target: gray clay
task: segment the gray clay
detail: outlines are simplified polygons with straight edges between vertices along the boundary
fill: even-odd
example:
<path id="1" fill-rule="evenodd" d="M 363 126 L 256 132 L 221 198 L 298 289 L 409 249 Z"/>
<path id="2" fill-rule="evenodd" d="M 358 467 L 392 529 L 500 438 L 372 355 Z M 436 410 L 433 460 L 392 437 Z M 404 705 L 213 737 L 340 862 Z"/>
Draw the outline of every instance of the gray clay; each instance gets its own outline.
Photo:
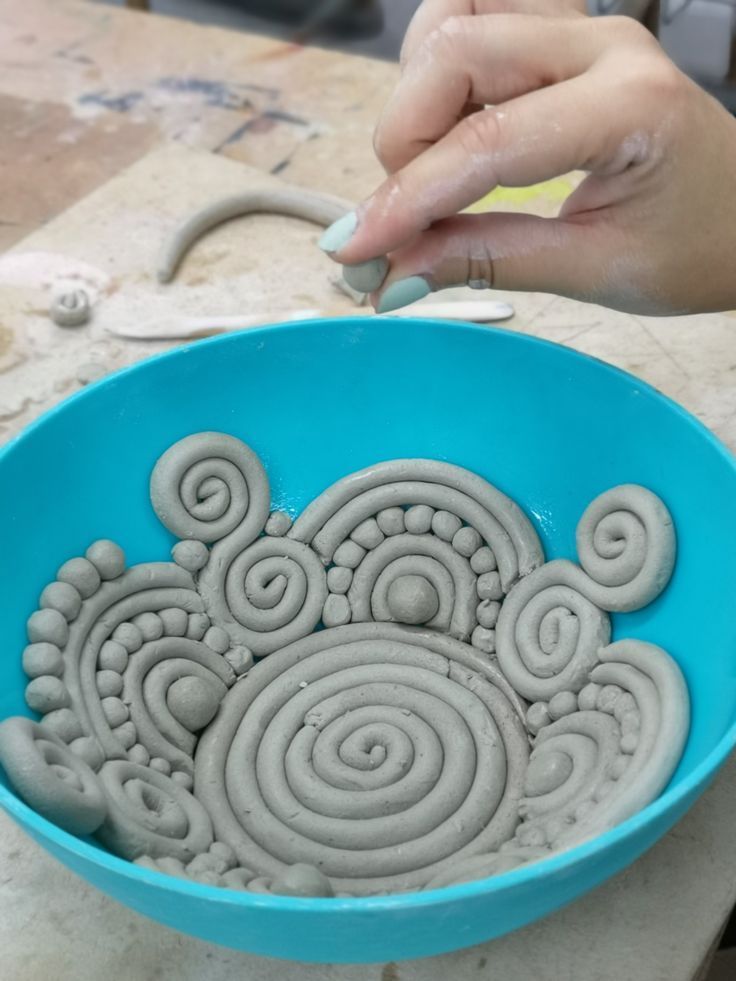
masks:
<path id="1" fill-rule="evenodd" d="M 94 773 L 81 758 L 77 757 L 53 732 L 27 718 L 13 717 L 0 722 L 0 762 L 11 784 L 25 802 L 49 820 L 73 834 L 84 835 L 96 831 L 104 820 L 107 808 L 104 795 Z"/>
<path id="2" fill-rule="evenodd" d="M 75 327 L 85 324 L 91 317 L 91 306 L 89 296 L 84 289 L 79 288 L 70 290 L 57 296 L 52 300 L 49 310 L 49 317 L 58 325 L 64 327 Z"/>
<path id="3" fill-rule="evenodd" d="M 397 460 L 381 463 L 350 475 L 326 490 L 298 517 L 289 533 L 290 537 L 310 544 L 327 562 L 332 560 L 336 550 L 354 528 L 370 516 L 377 515 L 378 525 L 385 534 L 399 534 L 404 528 L 389 531 L 381 525 L 387 506 L 425 504 L 445 514 L 433 516 L 432 525 L 435 533 L 451 541 L 463 522 L 475 529 L 494 552 L 505 588 L 541 564 L 543 557 L 539 540 L 531 524 L 518 506 L 486 481 L 462 468 L 434 460 Z M 396 520 L 403 526 L 403 512 Z"/>
<path id="4" fill-rule="evenodd" d="M 100 840 L 119 855 L 132 860 L 144 854 L 156 857 L 166 855 L 188 862 L 198 853 L 208 848 L 213 839 L 211 820 L 202 805 L 176 782 L 155 770 L 125 761 L 108 761 L 98 773 L 109 802 L 109 809 L 106 819 L 96 832 Z"/>
<path id="5" fill-rule="evenodd" d="M 207 205 L 185 219 L 171 234 L 165 243 L 159 256 L 157 274 L 160 282 L 165 283 L 171 280 L 183 258 L 195 242 L 208 232 L 226 221 L 256 213 L 277 214 L 297 218 L 327 227 L 353 208 L 351 203 L 332 196 L 300 188 L 261 188 L 217 200 Z"/>
<path id="6" fill-rule="evenodd" d="M 354 624 L 311 635 L 264 660 L 249 672 L 248 683 L 232 687 L 215 720 L 201 736 L 195 762 L 195 794 L 208 802 L 218 837 L 232 846 L 240 862 L 262 876 L 279 876 L 282 866 L 304 861 L 319 868 L 332 879 L 333 888 L 362 894 L 393 888 L 416 888 L 460 854 L 497 848 L 513 831 L 528 749 L 516 698 L 495 668 L 462 644 L 430 631 L 407 634 L 398 624 Z M 372 767 L 359 764 L 381 744 L 386 748 L 382 763 Z M 422 747 L 411 766 L 407 745 Z M 318 813 L 308 804 L 320 787 Z M 278 712 L 279 725 L 269 725 Z"/>
<path id="7" fill-rule="evenodd" d="M 315 867 L 304 863 L 295 863 L 274 879 L 271 884 L 271 893 L 290 896 L 313 897 L 330 897 L 334 895 L 329 879 Z"/>
<path id="8" fill-rule="evenodd" d="M 127 568 L 120 546 L 102 539 L 62 565 L 27 624 L 29 643 L 23 653 L 27 704 L 45 718 L 41 725 L 19 718 L 0 723 L 0 761 L 17 792 L 43 815 L 77 833 L 95 832 L 110 849 L 153 871 L 252 893 L 323 897 L 433 888 L 506 871 L 598 834 L 636 812 L 662 792 L 681 755 L 690 722 L 687 690 L 679 668 L 663 650 L 631 639 L 611 644 L 608 611 L 638 609 L 667 585 L 676 546 L 671 520 L 661 501 L 643 488 L 626 484 L 598 497 L 577 526 L 580 565 L 560 559 L 545 564 L 537 536 L 520 508 L 485 481 L 460 467 L 428 460 L 392 460 L 353 474 L 321 494 L 295 521 L 270 507 L 269 481 L 258 458 L 243 442 L 221 433 L 198 433 L 175 444 L 156 462 L 151 479 L 151 502 L 164 525 L 180 537 L 169 561 Z"/>

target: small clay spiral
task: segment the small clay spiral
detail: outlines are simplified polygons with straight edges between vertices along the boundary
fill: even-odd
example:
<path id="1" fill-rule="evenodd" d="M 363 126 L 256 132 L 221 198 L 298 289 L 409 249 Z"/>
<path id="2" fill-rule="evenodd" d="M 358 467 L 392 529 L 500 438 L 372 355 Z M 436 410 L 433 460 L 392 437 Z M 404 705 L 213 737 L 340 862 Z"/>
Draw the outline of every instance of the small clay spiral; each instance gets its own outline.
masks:
<path id="1" fill-rule="evenodd" d="M 188 791 L 165 775 L 150 768 L 126 761 L 111 761 L 104 764 L 99 774 L 108 802 L 107 818 L 97 832 L 99 839 L 119 855 L 131 859 L 147 854 L 155 858 L 169 856 L 188 863 L 199 853 L 207 850 L 213 841 L 212 825 L 206 810 Z"/>
<path id="2" fill-rule="evenodd" d="M 532 700 L 545 699 L 564 690 L 579 691 L 597 660 L 600 649 L 610 641 L 610 623 L 604 611 L 636 609 L 651 601 L 666 585 L 674 565 L 675 541 L 671 518 L 663 503 L 644 487 L 623 484 L 597 497 L 586 510 L 578 525 L 577 538 L 582 568 L 565 560 L 550 561 L 513 587 L 500 610 L 496 631 L 497 656 L 503 671 L 521 696 Z"/>
<path id="3" fill-rule="evenodd" d="M 467 646 L 428 632 L 415 635 L 394 624 L 355 624 L 312 635 L 269 657 L 250 672 L 246 684 L 236 685 L 224 699 L 220 713 L 199 742 L 195 763 L 195 792 L 210 810 L 218 837 L 233 848 L 241 864 L 264 876 L 275 877 L 295 862 L 307 862 L 329 876 L 336 890 L 362 894 L 419 887 L 460 857 L 495 849 L 514 832 L 528 745 L 518 712 L 499 673 Z"/>
<path id="4" fill-rule="evenodd" d="M 214 548 L 212 560 L 200 575 L 199 588 L 207 609 L 214 622 L 223 626 L 235 643 L 244 645 L 258 655 L 268 654 L 311 632 L 319 621 L 327 594 L 326 573 L 318 556 L 303 544 L 282 538 L 263 537 L 243 550 L 226 540 Z"/>
<path id="5" fill-rule="evenodd" d="M 604 492 L 588 506 L 577 527 L 577 548 L 581 566 L 597 586 L 591 593 L 591 598 L 604 609 L 611 611 L 628 611 L 638 609 L 648 604 L 663 590 L 670 578 L 675 560 L 676 545 L 674 527 L 671 516 L 662 501 L 650 491 L 640 485 L 626 484 Z"/>
<path id="6" fill-rule="evenodd" d="M 222 433 L 204 432 L 191 435 L 175 443 L 158 460 L 151 475 L 150 486 L 151 502 L 161 522 L 178 537 L 209 543 L 217 541 L 237 530 L 240 547 L 251 543 L 262 530 L 268 517 L 269 503 L 269 484 L 265 471 L 257 455 L 240 440 Z"/>
<path id="7" fill-rule="evenodd" d="M 0 765 L 5 771 L 11 784 L 27 804 L 43 816 L 73 834 L 82 835 L 94 832 L 104 820 L 108 808 L 96 774 L 80 759 L 50 730 L 25 717 L 11 717 L 0 723 Z"/>

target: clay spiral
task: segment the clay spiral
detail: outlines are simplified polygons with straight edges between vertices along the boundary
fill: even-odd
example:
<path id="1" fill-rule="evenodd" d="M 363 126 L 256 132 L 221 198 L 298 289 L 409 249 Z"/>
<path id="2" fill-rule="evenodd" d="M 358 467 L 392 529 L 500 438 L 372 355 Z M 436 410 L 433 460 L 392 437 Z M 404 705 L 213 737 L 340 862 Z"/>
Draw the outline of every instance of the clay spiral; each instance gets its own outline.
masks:
<path id="1" fill-rule="evenodd" d="M 262 529 L 268 516 L 269 496 L 268 478 L 259 459 L 251 449 L 236 438 L 222 433 L 204 432 L 188 436 L 171 446 L 158 460 L 151 474 L 150 485 L 151 502 L 161 522 L 181 539 L 193 539 L 206 543 L 215 542 L 238 530 L 238 543 L 243 547 L 255 539 Z"/>
<path id="2" fill-rule="evenodd" d="M 231 846 L 240 863 L 262 876 L 273 877 L 295 862 L 308 862 L 329 877 L 336 889 L 361 894 L 418 887 L 459 857 L 496 848 L 513 833 L 528 750 L 516 700 L 497 671 L 465 645 L 427 631 L 416 636 L 393 624 L 345 625 L 313 635 L 269 657 L 250 672 L 247 685 L 235 686 L 226 696 L 219 715 L 200 740 L 195 761 L 195 794 L 210 806 L 217 837 Z"/>
<path id="3" fill-rule="evenodd" d="M 11 783 L 27 803 L 42 815 L 74 834 L 83 835 L 96 831 L 105 818 L 107 808 L 105 800 L 93 771 L 66 746 L 54 733 L 29 719 L 21 717 L 13 717 L 0 722 L 0 763 L 6 772 Z"/>
<path id="4" fill-rule="evenodd" d="M 668 510 L 660 499 L 644 487 L 629 484 L 616 487 L 600 495 L 588 506 L 577 527 L 577 547 L 580 564 L 595 585 L 589 593 L 594 602 L 609 611 L 628 611 L 641 608 L 656 598 L 669 581 L 674 564 L 676 548 L 674 526 Z"/>
<path id="5" fill-rule="evenodd" d="M 550 561 L 513 587 L 499 614 L 496 630 L 496 648 L 500 666 L 515 689 L 526 699 L 546 699 L 563 690 L 579 691 L 610 637 L 610 623 L 605 610 L 631 610 L 646 605 L 664 588 L 673 570 L 675 541 L 671 517 L 660 500 L 644 488 L 633 485 L 621 485 L 597 497 L 586 510 L 578 526 L 577 537 L 582 568 L 566 560 Z"/>
<path id="6" fill-rule="evenodd" d="M 327 594 L 326 573 L 318 557 L 306 545 L 283 538 L 263 537 L 243 550 L 231 548 L 227 540 L 214 548 L 210 562 L 200 574 L 199 588 L 207 609 L 214 622 L 223 626 L 235 643 L 243 644 L 257 655 L 268 654 L 311 632 L 319 622 Z"/>
<path id="7" fill-rule="evenodd" d="M 207 812 L 191 794 L 165 775 L 147 767 L 126 761 L 111 761 L 104 764 L 98 775 L 109 803 L 108 813 L 97 833 L 98 838 L 123 857 L 133 859 L 145 854 L 155 857 L 168 856 L 189 862 L 199 853 L 207 850 L 213 841 L 212 826 Z"/>
<path id="8" fill-rule="evenodd" d="M 179 441 L 162 455 L 151 475 L 151 502 L 162 521 L 178 538 L 169 561 L 127 567 L 121 547 L 103 539 L 60 567 L 27 622 L 25 701 L 43 722 L 20 718 L 0 722 L 0 763 L 20 795 L 40 813 L 76 834 L 95 833 L 109 848 L 151 870 L 250 892 L 327 897 L 433 888 L 503 872 L 599 833 L 642 808 L 663 790 L 681 755 L 690 720 L 687 688 L 678 667 L 665 651 L 632 639 L 611 644 L 610 612 L 636 609 L 658 596 L 672 573 L 676 544 L 671 517 L 659 498 L 635 484 L 616 487 L 591 502 L 576 528 L 580 565 L 561 559 L 545 563 L 537 535 L 522 511 L 492 485 L 463 468 L 432 460 L 394 460 L 362 470 L 329 487 L 296 520 L 270 507 L 268 478 L 257 456 L 241 441 L 221 433 L 199 433 Z"/>
<path id="9" fill-rule="evenodd" d="M 542 563 L 543 555 L 536 532 L 518 505 L 480 477 L 458 466 L 434 460 L 404 459 L 383 462 L 355 473 L 335 483 L 306 508 L 289 533 L 290 537 L 309 543 L 325 562 L 332 561 L 337 549 L 360 524 L 383 510 L 420 505 L 453 515 L 463 524 L 475 529 L 483 541 L 495 555 L 503 588 L 506 592 L 514 582 Z"/>

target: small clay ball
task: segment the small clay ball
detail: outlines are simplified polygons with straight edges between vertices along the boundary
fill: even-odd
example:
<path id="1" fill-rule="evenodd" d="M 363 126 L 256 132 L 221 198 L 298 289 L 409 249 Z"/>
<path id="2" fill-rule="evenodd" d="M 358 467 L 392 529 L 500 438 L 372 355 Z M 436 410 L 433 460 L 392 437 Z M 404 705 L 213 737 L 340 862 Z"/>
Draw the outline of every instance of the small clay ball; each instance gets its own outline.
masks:
<path id="1" fill-rule="evenodd" d="M 65 743 L 69 743 L 83 735 L 83 731 L 78 718 L 70 708 L 61 708 L 52 711 L 46 714 L 43 719 L 43 726 L 49 728 L 57 734 Z"/>
<path id="2" fill-rule="evenodd" d="M 287 534 L 292 524 L 292 520 L 288 513 L 276 510 L 272 512 L 266 522 L 264 530 L 266 535 L 274 537 L 281 537 Z"/>
<path id="3" fill-rule="evenodd" d="M 194 613 L 189 615 L 189 619 L 186 634 L 187 638 L 195 640 L 201 640 L 209 628 L 210 624 L 210 619 L 205 613 Z"/>
<path id="4" fill-rule="evenodd" d="M 195 540 L 183 540 L 174 545 L 171 552 L 174 562 L 191 573 L 195 573 L 201 569 L 206 565 L 209 558 L 209 552 L 206 545 L 202 542 Z"/>
<path id="5" fill-rule="evenodd" d="M 481 626 L 490 629 L 495 628 L 501 608 L 500 602 L 492 600 L 482 600 L 478 605 L 476 609 L 476 614 L 478 622 Z"/>
<path id="6" fill-rule="evenodd" d="M 637 703 L 635 699 L 629 692 L 623 691 L 616 701 L 614 706 L 613 713 L 614 717 L 620 722 L 627 713 L 632 712 L 637 712 Z"/>
<path id="7" fill-rule="evenodd" d="M 350 622 L 352 614 L 351 608 L 348 600 L 346 596 L 339 594 L 329 594 L 324 605 L 322 617 L 322 621 L 325 627 L 333 627 L 343 625 Z"/>
<path id="8" fill-rule="evenodd" d="M 334 564 L 348 567 L 354 569 L 359 565 L 366 553 L 365 548 L 350 540 L 346 540 L 339 545 L 334 554 L 333 558 Z"/>
<path id="9" fill-rule="evenodd" d="M 235 853 L 231 846 L 225 842 L 215 841 L 210 845 L 209 854 L 216 857 L 220 862 L 224 863 L 225 867 L 224 871 L 237 867 L 237 858 Z"/>
<path id="10" fill-rule="evenodd" d="M 247 890 L 248 883 L 252 880 L 254 874 L 251 870 L 241 867 L 228 870 L 222 876 L 222 883 L 225 887 L 239 891 L 243 891 Z"/>
<path id="11" fill-rule="evenodd" d="M 220 693 L 216 687 L 202 678 L 192 675 L 177 679 L 170 685 L 166 697 L 167 705 L 173 716 L 189 731 L 196 732 L 205 727 L 214 717 L 220 705 Z"/>
<path id="12" fill-rule="evenodd" d="M 430 530 L 435 512 L 433 508 L 427 505 L 415 505 L 407 509 L 404 520 L 405 520 L 406 531 L 412 534 L 427 534 Z"/>
<path id="13" fill-rule="evenodd" d="M 173 607 L 159 611 L 159 616 L 163 625 L 164 633 L 168 636 L 184 636 L 186 632 L 188 624 L 188 615 L 185 610 Z"/>
<path id="14" fill-rule="evenodd" d="M 106 697 L 101 700 L 101 705 L 106 718 L 109 724 L 112 728 L 122 725 L 129 717 L 129 712 L 128 708 L 120 698 L 110 696 Z"/>
<path id="15" fill-rule="evenodd" d="M 495 652 L 495 631 L 481 626 L 476 626 L 471 635 L 471 645 L 487 654 L 491 654 Z"/>
<path id="16" fill-rule="evenodd" d="M 101 767 L 105 759 L 103 750 L 96 738 L 89 736 L 83 736 L 76 739 L 70 743 L 69 747 L 72 752 L 86 763 L 93 771 L 97 772 Z"/>
<path id="17" fill-rule="evenodd" d="M 150 753 L 144 745 L 140 743 L 137 743 L 128 749 L 128 757 L 131 762 L 144 766 L 148 765 L 150 761 Z"/>
<path id="18" fill-rule="evenodd" d="M 619 697 L 623 694 L 623 690 L 617 685 L 610 684 L 602 687 L 598 694 L 597 703 L 598 710 L 604 712 L 612 714 Z"/>
<path id="19" fill-rule="evenodd" d="M 634 753 L 638 744 L 638 738 L 637 734 L 633 732 L 629 732 L 622 736 L 620 746 L 623 753 L 630 754 Z"/>
<path id="20" fill-rule="evenodd" d="M 157 861 L 157 865 L 160 871 L 172 876 L 186 878 L 186 875 L 184 862 L 172 856 L 161 856 Z"/>
<path id="21" fill-rule="evenodd" d="M 476 574 L 480 575 L 484 573 L 495 571 L 497 567 L 495 556 L 491 549 L 486 546 L 482 546 L 471 556 L 470 561 L 471 568 Z"/>
<path id="22" fill-rule="evenodd" d="M 44 675 L 62 676 L 64 668 L 64 662 L 62 654 L 58 646 L 47 642 L 39 642 L 27 646 L 23 651 L 22 660 L 23 671 L 30 677 L 34 678 Z"/>
<path id="23" fill-rule="evenodd" d="M 402 575 L 393 580 L 389 586 L 387 594 L 387 604 L 392 617 L 397 622 L 412 625 L 424 624 L 431 620 L 437 613 L 439 609 L 439 597 L 433 584 L 422 575 Z"/>
<path id="24" fill-rule="evenodd" d="M 397 507 L 392 507 L 381 510 L 376 516 L 377 523 L 381 531 L 388 536 L 396 535 L 404 532 L 405 528 L 405 520 L 403 508 Z"/>
<path id="25" fill-rule="evenodd" d="M 149 642 L 160 638 L 163 634 L 164 630 L 163 623 L 160 617 L 155 612 L 146 611 L 135 616 L 131 621 L 140 631 L 143 638 L 144 642 Z"/>
<path id="26" fill-rule="evenodd" d="M 122 677 L 118 672 L 110 670 L 102 670 L 97 672 L 96 677 L 96 685 L 98 692 L 101 697 L 115 696 L 120 695 L 123 689 L 123 681 Z"/>
<path id="27" fill-rule="evenodd" d="M 621 730 L 623 734 L 636 733 L 640 730 L 641 722 L 641 718 L 638 710 L 634 709 L 627 712 L 623 715 L 620 721 Z"/>
<path id="28" fill-rule="evenodd" d="M 352 540 L 367 550 L 375 548 L 383 542 L 385 538 L 384 534 L 380 529 L 375 519 L 371 517 L 365 520 L 361 523 L 351 532 L 350 537 Z"/>
<path id="29" fill-rule="evenodd" d="M 73 621 L 79 613 L 82 603 L 81 596 L 76 588 L 69 583 L 58 581 L 45 586 L 40 598 L 40 607 L 57 610 L 68 621 Z"/>
<path id="30" fill-rule="evenodd" d="M 432 529 L 438 537 L 450 543 L 462 526 L 462 523 L 457 516 L 447 511 L 437 511 L 432 520 Z"/>
<path id="31" fill-rule="evenodd" d="M 112 635 L 112 639 L 120 643 L 129 654 L 139 650 L 143 643 L 143 636 L 139 628 L 129 621 L 118 625 Z"/>
<path id="32" fill-rule="evenodd" d="M 193 858 L 186 867 L 187 873 L 191 876 L 195 876 L 205 872 L 215 873 L 218 877 L 230 868 L 227 863 L 215 854 L 209 853 L 200 853 Z"/>
<path id="33" fill-rule="evenodd" d="M 527 711 L 526 718 L 526 725 L 529 732 L 534 735 L 551 721 L 548 707 L 546 702 L 536 702 L 531 705 Z"/>
<path id="34" fill-rule="evenodd" d="M 160 757 L 154 757 L 150 759 L 149 764 L 150 768 L 162 773 L 168 776 L 171 771 L 171 765 L 167 759 Z"/>
<path id="35" fill-rule="evenodd" d="M 539 825 L 521 824 L 517 830 L 516 837 L 520 844 L 526 846 L 540 847 L 547 844 L 546 832 Z"/>
<path id="36" fill-rule="evenodd" d="M 191 775 L 183 771 L 179 770 L 171 773 L 171 779 L 181 787 L 187 791 L 191 791 L 193 787 L 193 779 Z"/>
<path id="37" fill-rule="evenodd" d="M 254 658 L 252 653 L 246 646 L 236 646 L 229 649 L 224 655 L 224 659 L 228 663 L 235 674 L 239 676 L 247 672 L 254 665 Z"/>
<path id="38" fill-rule="evenodd" d="M 340 566 L 334 566 L 327 571 L 327 585 L 330 592 L 338 594 L 346 594 L 352 582 L 353 576 L 353 570 Z"/>
<path id="39" fill-rule="evenodd" d="M 27 631 L 29 640 L 33 643 L 47 642 L 55 645 L 59 648 L 65 647 L 68 637 L 68 625 L 64 616 L 55 609 L 42 609 L 34 612 L 27 621 Z"/>
<path id="40" fill-rule="evenodd" d="M 475 553 L 482 543 L 481 535 L 473 528 L 469 527 L 462 527 L 454 536 L 452 540 L 452 546 L 454 550 L 464 557 L 469 558 Z"/>
<path id="41" fill-rule="evenodd" d="M 591 711 L 596 708 L 598 696 L 602 686 L 594 682 L 590 682 L 582 688 L 578 695 L 578 706 L 581 711 Z"/>
<path id="42" fill-rule="evenodd" d="M 85 553 L 86 558 L 93 564 L 102 580 L 112 580 L 118 578 L 125 570 L 125 555 L 121 547 L 111 540 L 101 539 L 91 544 Z"/>
<path id="43" fill-rule="evenodd" d="M 67 688 L 59 678 L 52 676 L 41 676 L 30 681 L 25 690 L 25 699 L 28 707 L 37 712 L 45 714 L 56 709 L 66 708 L 70 706 L 70 697 Z"/>
<path id="44" fill-rule="evenodd" d="M 203 639 L 204 643 L 217 653 L 224 654 L 228 649 L 230 645 L 230 640 L 229 636 L 225 630 L 216 626 L 212 626 L 206 632 Z"/>
<path id="45" fill-rule="evenodd" d="M 479 599 L 483 600 L 488 599 L 497 601 L 503 598 L 503 591 L 500 578 L 498 572 L 490 572 L 480 575 L 477 581 L 477 591 Z"/>
<path id="46" fill-rule="evenodd" d="M 304 863 L 297 863 L 290 866 L 271 882 L 271 892 L 281 895 L 313 897 L 333 897 L 333 890 L 328 878 L 314 866 Z"/>
<path id="47" fill-rule="evenodd" d="M 609 775 L 612 780 L 617 780 L 621 778 L 628 768 L 631 762 L 631 757 L 623 755 L 619 755 L 611 762 L 609 769 Z"/>
<path id="48" fill-rule="evenodd" d="M 124 672 L 128 664 L 129 656 L 127 649 L 120 642 L 112 640 L 108 640 L 101 646 L 98 658 L 98 667 L 102 670 L 108 670 L 115 671 L 121 674 Z"/>
<path id="49" fill-rule="evenodd" d="M 133 722 L 128 720 L 112 730 L 114 735 L 125 749 L 128 750 L 137 742 L 137 731 Z"/>
<path id="50" fill-rule="evenodd" d="M 570 756 L 562 752 L 552 751 L 537 756 L 531 759 L 528 765 L 525 778 L 525 793 L 529 796 L 538 796 L 549 793 L 559 787 L 568 779 L 572 772 L 573 766 Z"/>
<path id="51" fill-rule="evenodd" d="M 563 691 L 555 694 L 550 700 L 548 706 L 548 711 L 553 721 L 573 713 L 577 710 L 578 706 L 577 696 L 572 691 Z"/>
<path id="52" fill-rule="evenodd" d="M 79 557 L 70 559 L 61 566 L 57 573 L 57 579 L 69 583 L 77 589 L 84 600 L 94 594 L 100 586 L 101 582 L 99 573 L 95 566 L 86 558 Z"/>

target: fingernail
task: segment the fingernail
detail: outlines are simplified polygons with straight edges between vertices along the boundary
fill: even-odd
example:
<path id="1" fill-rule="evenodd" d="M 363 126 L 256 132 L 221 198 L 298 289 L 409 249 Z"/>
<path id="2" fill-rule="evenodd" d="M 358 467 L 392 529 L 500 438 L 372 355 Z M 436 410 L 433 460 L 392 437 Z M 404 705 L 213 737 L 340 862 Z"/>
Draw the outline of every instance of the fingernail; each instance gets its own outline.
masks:
<path id="1" fill-rule="evenodd" d="M 377 309 L 377 313 L 382 314 L 406 306 L 423 298 L 429 294 L 431 290 L 427 280 L 420 276 L 413 276 L 393 282 L 386 290 L 380 298 Z"/>
<path id="2" fill-rule="evenodd" d="M 343 266 L 343 278 L 353 289 L 363 293 L 370 293 L 379 289 L 386 277 L 389 266 L 388 260 L 383 256 L 362 263 Z"/>
<path id="3" fill-rule="evenodd" d="M 324 251 L 330 253 L 338 252 L 345 247 L 353 235 L 357 227 L 357 216 L 355 211 L 350 211 L 344 215 L 327 228 L 319 240 L 318 245 Z"/>

